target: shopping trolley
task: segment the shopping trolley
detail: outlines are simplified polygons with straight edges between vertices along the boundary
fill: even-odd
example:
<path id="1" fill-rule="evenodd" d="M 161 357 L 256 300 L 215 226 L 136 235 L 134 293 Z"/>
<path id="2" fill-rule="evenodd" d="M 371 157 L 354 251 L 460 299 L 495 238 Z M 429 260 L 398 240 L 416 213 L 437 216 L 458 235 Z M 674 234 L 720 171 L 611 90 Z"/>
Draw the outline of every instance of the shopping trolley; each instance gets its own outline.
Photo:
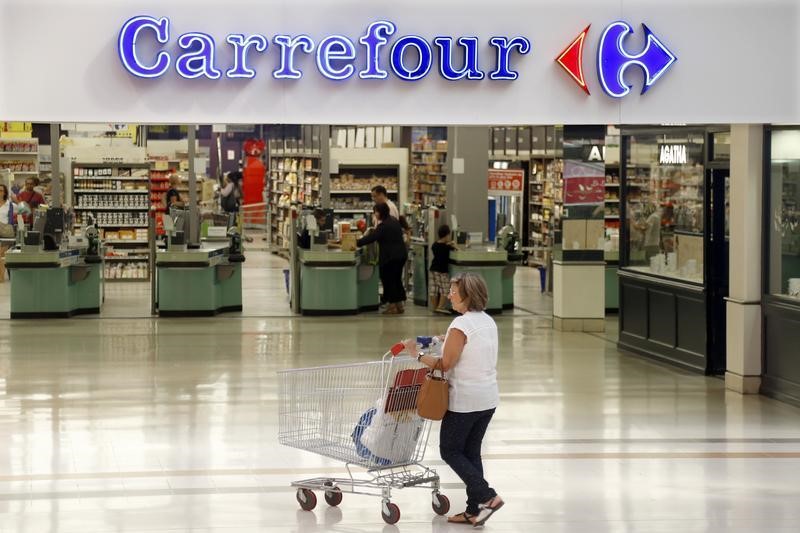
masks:
<path id="1" fill-rule="evenodd" d="M 297 488 L 296 498 L 302 509 L 309 511 L 315 508 L 317 501 L 314 491 L 322 491 L 326 502 L 332 506 L 340 505 L 344 493 L 377 496 L 382 499 L 381 514 L 385 523 L 394 524 L 400 519 L 400 508 L 391 501 L 392 489 L 426 488 L 431 490 L 433 511 L 440 516 L 446 514 L 451 506 L 448 498 L 440 492 L 440 479 L 436 471 L 422 464 L 430 430 L 430 423 L 416 413 L 416 396 L 427 372 L 413 357 L 399 355 L 405 347 L 398 343 L 378 361 L 279 371 L 279 442 L 284 445 L 315 453 L 344 463 L 348 474 L 346 478 L 320 477 L 292 482 L 291 486 Z M 354 466 L 366 470 L 361 478 L 354 475 Z"/>

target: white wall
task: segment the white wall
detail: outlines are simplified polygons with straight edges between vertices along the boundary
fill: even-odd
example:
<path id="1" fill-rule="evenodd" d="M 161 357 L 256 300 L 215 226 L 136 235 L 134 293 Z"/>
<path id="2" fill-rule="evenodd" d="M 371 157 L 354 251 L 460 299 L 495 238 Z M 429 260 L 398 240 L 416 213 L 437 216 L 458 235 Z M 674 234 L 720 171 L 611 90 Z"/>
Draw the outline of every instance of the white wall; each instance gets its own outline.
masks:
<path id="1" fill-rule="evenodd" d="M 225 2 L 174 0 L 78 0 L 58 3 L 51 0 L 4 0 L 0 5 L 0 71 L 5 79 L 0 92 L 0 116 L 3 120 L 168 123 L 294 123 L 445 124 L 674 123 L 678 122 L 745 123 L 800 122 L 800 62 L 796 36 L 800 21 L 798 0 L 739 1 L 717 0 L 496 0 L 441 1 L 331 0 L 233 0 Z M 306 76 L 300 81 L 274 80 L 269 73 L 278 66 L 276 44 L 252 61 L 259 74 L 254 80 L 184 80 L 171 69 L 162 79 L 136 79 L 123 69 L 117 51 L 118 32 L 129 17 L 142 14 L 170 17 L 172 36 L 168 47 L 175 57 L 177 35 L 190 31 L 210 33 L 218 42 L 218 68 L 228 69 L 232 55 L 224 37 L 231 33 L 273 35 L 307 33 L 317 42 L 334 32 L 345 35 L 355 42 L 371 22 L 387 18 L 397 25 L 399 35 L 418 34 L 430 42 L 435 35 L 479 37 L 483 70 L 492 70 L 495 58 L 487 40 L 493 36 L 525 36 L 532 41 L 532 53 L 512 61 L 520 73 L 519 81 L 445 81 L 435 71 L 416 84 L 397 79 L 328 81 L 318 74 L 312 56 L 299 61 Z M 631 23 L 636 32 L 627 45 L 632 54 L 640 50 L 643 21 L 678 56 L 677 62 L 647 94 L 639 95 L 642 75 L 633 68 L 625 77 L 634 87 L 632 94 L 618 101 L 601 93 L 596 72 L 596 48 L 604 26 L 620 18 Z M 591 26 L 583 65 L 592 95 L 587 97 L 553 60 L 589 22 Z M 357 70 L 364 66 L 363 47 L 357 44 Z M 389 49 L 383 48 L 384 65 Z"/>

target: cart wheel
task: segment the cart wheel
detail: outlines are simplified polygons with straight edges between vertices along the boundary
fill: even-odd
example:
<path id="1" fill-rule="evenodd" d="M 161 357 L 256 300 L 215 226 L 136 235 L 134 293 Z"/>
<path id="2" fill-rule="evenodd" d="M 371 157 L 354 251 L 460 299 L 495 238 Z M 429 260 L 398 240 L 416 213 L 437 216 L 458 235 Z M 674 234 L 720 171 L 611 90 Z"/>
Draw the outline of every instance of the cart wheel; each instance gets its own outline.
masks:
<path id="1" fill-rule="evenodd" d="M 343 497 L 342 493 L 337 491 L 326 491 L 324 496 L 326 501 L 329 506 L 335 507 L 339 505 L 342 501 Z"/>
<path id="2" fill-rule="evenodd" d="M 400 518 L 400 508 L 395 504 L 390 502 L 385 504 L 382 510 L 382 517 L 384 521 L 388 524 L 392 525 L 398 522 Z"/>
<path id="3" fill-rule="evenodd" d="M 433 497 L 432 506 L 433 511 L 438 515 L 444 515 L 448 513 L 450 509 L 450 503 L 449 499 L 445 495 L 438 493 L 434 493 Z"/>
<path id="4" fill-rule="evenodd" d="M 296 498 L 302 509 L 306 511 L 311 511 L 316 507 L 317 501 L 316 495 L 312 491 L 308 489 L 298 489 L 296 493 Z"/>

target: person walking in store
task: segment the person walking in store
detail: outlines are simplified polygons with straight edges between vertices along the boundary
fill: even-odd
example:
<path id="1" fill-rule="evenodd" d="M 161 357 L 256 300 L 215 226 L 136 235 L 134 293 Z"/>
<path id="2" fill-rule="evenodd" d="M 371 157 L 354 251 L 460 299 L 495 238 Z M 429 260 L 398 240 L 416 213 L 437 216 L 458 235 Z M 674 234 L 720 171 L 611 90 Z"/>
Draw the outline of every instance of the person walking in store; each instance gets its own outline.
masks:
<path id="1" fill-rule="evenodd" d="M 450 387 L 448 409 L 440 424 L 440 455 L 466 485 L 467 506 L 465 511 L 448 518 L 448 522 L 482 526 L 505 503 L 485 479 L 481 456 L 482 441 L 499 402 L 499 394 L 497 381 L 498 333 L 496 323 L 485 311 L 489 296 L 486 284 L 478 274 L 463 271 L 452 278 L 448 293 L 453 309 L 462 314 L 453 320 L 447 330 L 442 351 L 441 366 L 447 374 Z M 432 369 L 440 360 L 437 356 L 420 354 L 416 359 Z M 416 353 L 416 339 L 403 340 L 408 353 Z"/>
<path id="2" fill-rule="evenodd" d="M 395 220 L 399 220 L 399 212 L 397 206 L 389 199 L 387 189 L 382 185 L 377 185 L 371 189 L 372 200 L 377 204 L 384 204 L 388 205 L 390 214 Z"/>
<path id="3" fill-rule="evenodd" d="M 26 225 L 30 225 L 33 220 L 33 214 L 40 205 L 44 203 L 44 196 L 34 189 L 38 184 L 38 179 L 32 178 L 27 178 L 25 181 L 25 188 L 17 194 L 17 199 L 18 203 L 26 203 L 30 209 L 30 213 L 23 213 L 23 219 Z"/>
<path id="4" fill-rule="evenodd" d="M 185 202 L 183 201 L 179 192 L 177 189 L 182 181 L 177 174 L 171 174 L 169 177 L 169 188 L 166 194 L 166 202 L 167 212 L 171 207 L 182 208 L 185 206 Z"/>
<path id="5" fill-rule="evenodd" d="M 385 203 L 376 203 L 373 209 L 374 220 L 377 224 L 356 242 L 357 246 L 361 247 L 377 241 L 379 245 L 379 268 L 380 278 L 388 305 L 382 314 L 404 314 L 404 303 L 406 299 L 406 292 L 402 282 L 403 268 L 407 260 L 407 250 L 403 238 L 403 231 L 398 220 L 390 215 L 390 207 Z"/>
<path id="6" fill-rule="evenodd" d="M 652 204 L 648 206 L 649 213 L 645 221 L 639 228 L 644 232 L 644 244 L 645 259 L 648 261 L 657 254 L 661 252 L 661 215 L 660 210 L 657 204 Z"/>
<path id="7" fill-rule="evenodd" d="M 431 249 L 433 257 L 430 268 L 430 275 L 429 296 L 431 309 L 436 313 L 450 314 L 450 312 L 446 307 L 448 292 L 450 287 L 449 268 L 450 251 L 456 249 L 455 245 L 452 240 L 452 234 L 449 226 L 445 224 L 439 227 L 438 232 L 438 240 L 431 245 Z"/>
<path id="8" fill-rule="evenodd" d="M 242 173 L 238 171 L 228 173 L 225 177 L 225 186 L 220 190 L 221 208 L 227 213 L 238 213 L 242 196 Z"/>

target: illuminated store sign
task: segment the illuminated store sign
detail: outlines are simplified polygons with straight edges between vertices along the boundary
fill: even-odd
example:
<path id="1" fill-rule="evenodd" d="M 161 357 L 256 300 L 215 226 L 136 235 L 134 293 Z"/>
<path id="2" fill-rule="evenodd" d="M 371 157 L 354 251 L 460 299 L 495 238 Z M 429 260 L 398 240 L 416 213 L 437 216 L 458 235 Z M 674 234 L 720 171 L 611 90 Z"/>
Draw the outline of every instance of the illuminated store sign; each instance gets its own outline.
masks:
<path id="1" fill-rule="evenodd" d="M 448 80 L 483 80 L 486 73 L 479 68 L 479 40 L 475 37 L 435 37 L 431 44 L 424 38 L 414 35 L 401 36 L 391 45 L 388 65 L 381 65 L 380 50 L 389 45 L 389 39 L 398 30 L 392 22 L 378 21 L 370 25 L 363 36 L 358 39 L 359 47 L 348 37 L 341 35 L 327 36 L 317 43 L 308 35 L 275 35 L 272 44 L 279 58 L 279 66 L 271 73 L 274 79 L 301 79 L 303 74 L 296 65 L 297 58 L 303 54 L 315 57 L 318 73 L 329 80 L 347 80 L 357 72 L 354 63 L 361 51 L 365 68 L 357 73 L 361 79 L 387 79 L 390 70 L 400 80 L 413 81 L 425 78 L 437 63 L 440 76 Z M 190 32 L 179 35 L 176 40 L 180 52 L 174 55 L 162 48 L 171 41 L 170 21 L 167 17 L 157 18 L 142 15 L 131 18 L 123 26 L 118 37 L 118 50 L 123 67 L 133 75 L 142 78 L 154 78 L 166 75 L 172 63 L 177 73 L 186 79 L 254 78 L 257 74 L 251 63 L 253 55 L 266 53 L 270 45 L 266 37 L 259 35 L 230 34 L 224 39 L 234 54 L 233 64 L 224 72 L 216 65 L 217 43 L 210 34 L 199 32 Z M 514 54 L 525 55 L 532 51 L 529 39 L 518 37 L 491 37 L 488 44 L 494 48 L 493 59 L 494 69 L 487 73 L 490 80 L 516 80 L 519 75 L 512 67 Z M 148 39 L 163 46 L 155 54 L 145 57 L 140 48 L 143 39 Z M 460 67 L 454 65 L 453 55 L 463 56 Z"/>
<path id="2" fill-rule="evenodd" d="M 297 65 L 304 56 L 313 57 L 318 75 L 330 80 L 348 80 L 356 75 L 361 79 L 386 80 L 391 74 L 403 81 L 421 81 L 436 68 L 441 78 L 452 81 L 467 80 L 516 80 L 520 77 L 512 64 L 532 51 L 531 40 L 522 36 L 488 38 L 489 58 L 477 37 L 460 37 L 438 36 L 429 41 L 417 35 L 397 35 L 397 25 L 388 21 L 374 21 L 355 42 L 346 36 L 337 34 L 326 36 L 318 41 L 307 35 L 274 35 L 271 40 L 262 35 L 228 34 L 221 44 L 206 32 L 189 32 L 174 36 L 169 18 L 141 15 L 129 19 L 121 28 L 118 38 L 118 51 L 123 68 L 138 78 L 159 78 L 173 68 L 179 76 L 188 79 L 251 79 L 257 76 L 255 65 L 258 56 L 274 51 L 276 67 L 270 74 L 276 80 L 300 80 L 304 74 Z M 678 58 L 643 24 L 647 44 L 638 55 L 629 54 L 623 40 L 634 31 L 627 22 L 617 21 L 606 27 L 599 41 L 597 65 L 598 78 L 604 92 L 615 99 L 627 95 L 631 88 L 624 81 L 624 73 L 631 65 L 641 68 L 645 75 L 644 94 Z M 584 76 L 583 51 L 590 25 L 555 59 L 586 93 L 590 92 Z M 220 47 L 233 54 L 226 69 L 220 68 L 218 59 Z M 382 49 L 388 50 L 388 59 L 381 55 Z M 482 70 L 481 65 L 494 67 L 489 71 Z"/>
<path id="3" fill-rule="evenodd" d="M 664 165 L 686 165 L 688 162 L 687 149 L 687 145 L 665 145 L 659 145 L 659 164 Z"/>

